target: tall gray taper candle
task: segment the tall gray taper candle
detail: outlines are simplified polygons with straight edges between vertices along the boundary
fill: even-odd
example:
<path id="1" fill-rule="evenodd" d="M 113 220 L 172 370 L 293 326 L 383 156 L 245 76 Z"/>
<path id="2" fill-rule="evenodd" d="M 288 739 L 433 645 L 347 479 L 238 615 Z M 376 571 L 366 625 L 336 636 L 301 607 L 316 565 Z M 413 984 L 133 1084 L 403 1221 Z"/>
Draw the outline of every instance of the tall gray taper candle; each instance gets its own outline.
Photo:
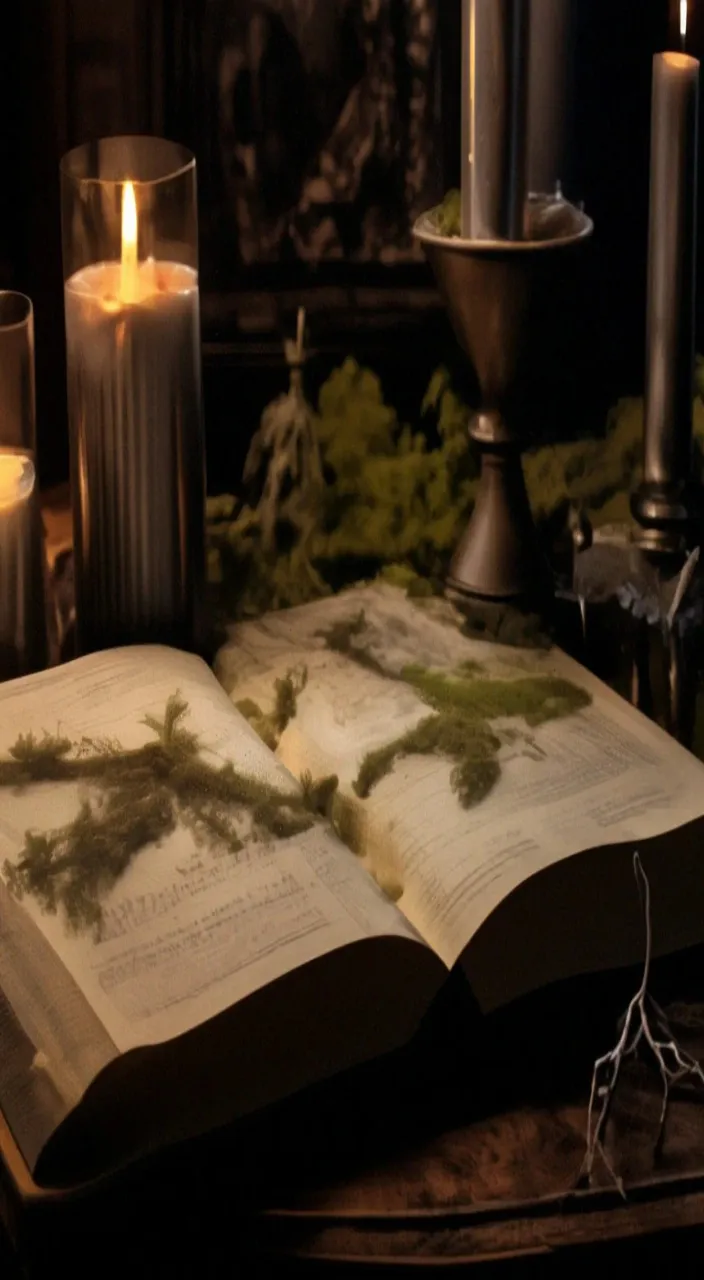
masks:
<path id="1" fill-rule="evenodd" d="M 688 481 L 691 469 L 696 254 L 699 61 L 681 53 L 667 53 L 655 56 L 653 75 L 651 168 L 644 457 L 644 482 L 653 485 L 676 485 Z"/>
<path id="2" fill-rule="evenodd" d="M 462 117 L 462 154 L 461 177 L 462 237 L 475 240 L 518 240 L 523 237 L 527 186 L 527 155 L 530 12 L 530 0 L 463 0 Z"/>
<path id="3" fill-rule="evenodd" d="M 537 194 L 554 193 L 558 184 L 564 189 L 570 187 L 570 135 L 572 123 L 572 93 L 575 56 L 575 0 L 530 0 L 530 31 L 527 184 L 529 192 Z"/>

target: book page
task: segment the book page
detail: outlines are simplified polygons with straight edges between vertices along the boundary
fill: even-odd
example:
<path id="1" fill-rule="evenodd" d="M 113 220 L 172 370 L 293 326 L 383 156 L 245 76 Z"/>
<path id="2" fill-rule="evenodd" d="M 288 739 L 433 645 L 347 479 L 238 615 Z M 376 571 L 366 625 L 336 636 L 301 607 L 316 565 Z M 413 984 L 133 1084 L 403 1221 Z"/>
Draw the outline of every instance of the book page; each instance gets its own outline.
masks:
<path id="1" fill-rule="evenodd" d="M 298 699 L 297 713 L 281 737 L 277 755 L 293 771 L 331 772 L 340 777 L 341 827 L 359 852 L 364 864 L 447 965 L 452 965 L 493 910 L 529 876 L 570 855 L 597 846 L 657 836 L 704 814 L 704 765 L 558 650 L 519 650 L 470 639 L 461 632 L 459 616 L 445 600 L 410 600 L 398 587 L 376 584 L 233 628 L 215 669 L 235 702 L 269 707 L 273 682 L 294 665 L 305 663 L 308 683 Z"/>
<path id="2" fill-rule="evenodd" d="M 47 1139 L 79 1100 L 98 1072 L 116 1057 L 116 1047 L 74 983 L 22 906 L 15 902 L 0 879 L 0 1099 L 4 1116 L 30 1169 Z"/>
<path id="3" fill-rule="evenodd" d="M 193 657 L 155 646 L 119 650 L 82 659 L 61 669 L 0 686 L 0 868 L 6 891 L 0 898 L 0 931 L 6 895 L 58 957 L 117 1052 L 178 1036 L 294 968 L 345 945 L 380 933 L 420 940 L 321 819 L 305 805 L 300 786 L 234 708 L 203 662 Z M 15 1011 L 21 1020 L 32 1021 L 21 999 Z"/>

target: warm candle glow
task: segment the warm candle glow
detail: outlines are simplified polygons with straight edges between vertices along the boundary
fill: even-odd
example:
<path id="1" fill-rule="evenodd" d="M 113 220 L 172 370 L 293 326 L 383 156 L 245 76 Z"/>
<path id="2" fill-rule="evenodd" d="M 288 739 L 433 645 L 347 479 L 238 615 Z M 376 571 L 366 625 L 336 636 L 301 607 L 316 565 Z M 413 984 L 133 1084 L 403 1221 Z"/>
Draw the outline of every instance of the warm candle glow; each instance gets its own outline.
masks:
<path id="1" fill-rule="evenodd" d="M 683 40 L 686 39 L 688 23 L 688 0 L 680 0 L 680 33 Z"/>
<path id="2" fill-rule="evenodd" d="M 124 185 L 122 204 L 121 247 L 121 301 L 126 302 L 136 301 L 139 289 L 138 270 L 138 224 L 134 184 L 128 180 Z"/>
<path id="3" fill-rule="evenodd" d="M 21 454 L 0 454 L 0 511 L 8 509 L 12 507 L 29 496 L 34 484 L 34 468 L 30 459 Z"/>

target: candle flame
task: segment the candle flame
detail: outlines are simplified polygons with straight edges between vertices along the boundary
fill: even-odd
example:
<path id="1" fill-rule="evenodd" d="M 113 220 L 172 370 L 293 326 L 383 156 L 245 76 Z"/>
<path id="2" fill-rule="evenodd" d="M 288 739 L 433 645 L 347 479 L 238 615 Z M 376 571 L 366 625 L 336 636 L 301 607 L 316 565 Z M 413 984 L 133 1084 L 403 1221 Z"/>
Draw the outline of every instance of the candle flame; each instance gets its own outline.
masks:
<path id="1" fill-rule="evenodd" d="M 121 248 L 121 295 L 124 302 L 136 301 L 138 289 L 138 222 L 134 183 L 128 180 L 124 185 L 122 201 Z"/>
<path id="2" fill-rule="evenodd" d="M 0 511 L 9 509 L 28 497 L 34 486 L 34 470 L 31 460 L 24 455 L 20 454 L 0 452 Z"/>
<path id="3" fill-rule="evenodd" d="M 680 32 L 683 42 L 685 39 L 687 34 L 688 22 L 688 0 L 680 0 Z"/>

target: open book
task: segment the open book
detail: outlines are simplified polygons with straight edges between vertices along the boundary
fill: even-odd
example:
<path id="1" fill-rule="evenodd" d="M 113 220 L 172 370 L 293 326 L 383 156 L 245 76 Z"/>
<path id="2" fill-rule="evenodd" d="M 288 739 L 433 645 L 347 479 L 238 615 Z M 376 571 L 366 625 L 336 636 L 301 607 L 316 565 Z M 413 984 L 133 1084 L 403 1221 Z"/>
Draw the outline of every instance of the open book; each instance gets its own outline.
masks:
<path id="1" fill-rule="evenodd" d="M 452 965 L 462 962 L 480 1006 L 488 1011 L 540 985 L 588 970 L 635 962 L 643 955 L 642 921 L 632 873 L 632 853 L 639 848 L 652 888 L 656 948 L 669 951 L 704 939 L 704 766 L 560 652 L 513 650 L 468 639 L 448 602 L 411 599 L 392 586 L 374 585 L 234 628 L 213 674 L 199 659 L 156 646 L 112 651 L 0 687 L 0 1108 L 17 1160 L 42 1185 L 76 1185 L 173 1141 L 211 1129 L 409 1040 Z"/>

